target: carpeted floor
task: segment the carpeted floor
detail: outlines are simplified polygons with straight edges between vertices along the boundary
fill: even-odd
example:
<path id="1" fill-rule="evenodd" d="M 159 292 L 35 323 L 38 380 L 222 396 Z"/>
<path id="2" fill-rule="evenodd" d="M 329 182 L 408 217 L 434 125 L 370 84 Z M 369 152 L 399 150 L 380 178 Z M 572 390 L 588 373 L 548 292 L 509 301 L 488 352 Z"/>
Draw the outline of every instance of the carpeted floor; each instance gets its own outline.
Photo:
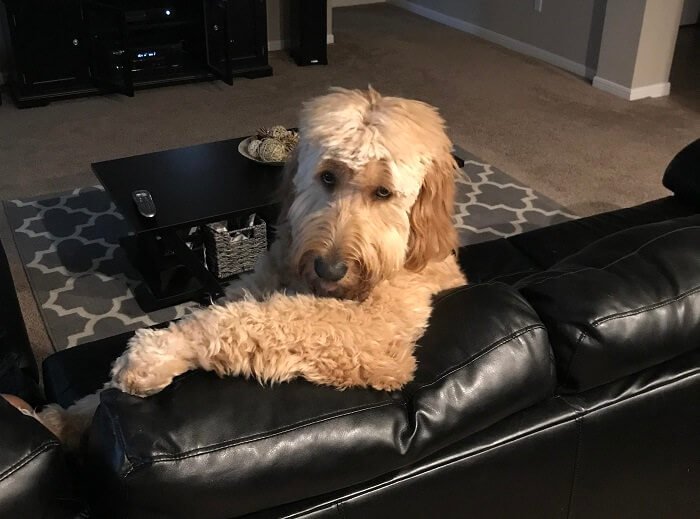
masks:
<path id="1" fill-rule="evenodd" d="M 660 99 L 628 102 L 592 88 L 586 81 L 561 70 L 385 4 L 334 9 L 335 45 L 329 46 L 329 67 L 298 68 L 281 52 L 271 54 L 273 77 L 253 80 L 238 80 L 232 88 L 218 81 L 136 92 L 136 97 L 105 96 L 54 103 L 48 107 L 19 111 L 6 99 L 0 110 L 0 199 L 34 196 L 95 184 L 90 162 L 244 135 L 262 125 L 293 125 L 301 101 L 326 91 L 328 86 L 365 87 L 369 82 L 382 92 L 419 98 L 438 106 L 446 117 L 454 141 L 580 216 L 631 205 L 665 194 L 659 179 L 669 159 L 684 145 L 700 135 L 700 118 L 692 89 Z M 46 340 L 16 253 L 8 251 L 33 344 L 39 353 Z M 5 221 L 0 228 L 2 241 L 8 243 L 9 230 Z"/>
<path id="2" fill-rule="evenodd" d="M 581 215 L 633 204 L 662 194 L 658 175 L 675 152 L 700 134 L 700 116 L 685 99 L 676 97 L 628 102 L 593 88 L 586 81 L 561 70 L 390 6 L 378 5 L 334 9 L 335 45 L 329 46 L 329 67 L 298 68 L 281 52 L 271 54 L 274 77 L 237 81 L 232 88 L 221 82 L 196 84 L 136 92 L 136 97 L 107 96 L 59 102 L 44 108 L 18 111 L 7 101 L 0 109 L 0 199 L 7 199 L 65 190 L 94 183 L 89 166 L 90 162 L 243 135 L 263 124 L 293 125 L 301 101 L 325 91 L 331 85 L 362 87 L 370 83 L 383 92 L 420 98 L 442 108 L 455 142 Z"/>

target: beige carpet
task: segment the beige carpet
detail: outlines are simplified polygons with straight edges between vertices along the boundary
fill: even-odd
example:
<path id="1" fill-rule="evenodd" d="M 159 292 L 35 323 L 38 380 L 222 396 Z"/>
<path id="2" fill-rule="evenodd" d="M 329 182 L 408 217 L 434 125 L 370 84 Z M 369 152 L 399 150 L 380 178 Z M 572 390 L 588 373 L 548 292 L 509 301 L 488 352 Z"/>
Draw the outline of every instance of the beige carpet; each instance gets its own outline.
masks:
<path id="1" fill-rule="evenodd" d="M 384 93 L 419 98 L 439 107 L 447 120 L 453 141 L 580 215 L 629 206 L 666 194 L 659 181 L 664 168 L 675 152 L 700 135 L 700 117 L 693 87 L 663 99 L 628 102 L 592 88 L 588 82 L 569 73 L 387 5 L 334 9 L 335 44 L 329 47 L 329 67 L 298 68 L 281 52 L 271 54 L 274 77 L 236 81 L 233 87 L 217 82 L 139 91 L 134 98 L 107 96 L 60 102 L 41 108 L 18 111 L 5 95 L 0 111 L 0 198 L 5 199 L 60 191 L 96 183 L 89 166 L 91 162 L 244 135 L 263 125 L 293 125 L 301 101 L 326 91 L 329 86 L 363 87 L 370 83 Z M 39 352 L 45 338 L 15 254 L 9 252 L 32 339 Z M 7 243 L 7 227 L 2 229 L 2 242 Z"/>

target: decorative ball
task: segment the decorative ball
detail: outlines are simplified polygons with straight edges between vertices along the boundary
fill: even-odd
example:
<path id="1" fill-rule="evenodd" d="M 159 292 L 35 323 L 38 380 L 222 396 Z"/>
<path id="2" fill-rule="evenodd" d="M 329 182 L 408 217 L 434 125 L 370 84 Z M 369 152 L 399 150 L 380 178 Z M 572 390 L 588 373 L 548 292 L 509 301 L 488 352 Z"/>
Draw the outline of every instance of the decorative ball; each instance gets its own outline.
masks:
<path id="1" fill-rule="evenodd" d="M 287 157 L 288 152 L 284 144 L 280 140 L 269 138 L 271 139 L 265 139 L 260 145 L 258 149 L 258 155 L 260 159 L 266 162 L 283 162 Z"/>
<path id="2" fill-rule="evenodd" d="M 274 126 L 269 130 L 272 137 L 276 139 L 280 140 L 285 138 L 287 134 L 287 131 L 285 127 L 280 125 L 275 125 L 277 126 Z"/>
<path id="3" fill-rule="evenodd" d="M 299 133 L 289 130 L 286 134 L 282 141 L 285 145 L 288 151 L 293 151 L 297 145 L 299 141 Z"/>
<path id="4" fill-rule="evenodd" d="M 271 128 L 262 127 L 257 129 L 256 135 L 258 140 L 264 140 L 264 139 L 272 137 Z"/>
<path id="5" fill-rule="evenodd" d="M 261 141 L 257 139 L 253 139 L 255 140 L 251 140 L 248 144 L 247 150 L 250 155 L 255 158 L 259 158 L 259 148 L 262 141 Z"/>

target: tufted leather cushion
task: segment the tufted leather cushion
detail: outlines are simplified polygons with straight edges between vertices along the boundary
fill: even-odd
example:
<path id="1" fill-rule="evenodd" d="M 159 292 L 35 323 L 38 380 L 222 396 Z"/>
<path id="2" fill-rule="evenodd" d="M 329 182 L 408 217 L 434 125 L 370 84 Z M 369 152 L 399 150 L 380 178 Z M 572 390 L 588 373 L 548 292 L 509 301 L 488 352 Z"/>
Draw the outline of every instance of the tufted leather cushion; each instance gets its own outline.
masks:
<path id="1" fill-rule="evenodd" d="M 181 377 L 162 392 L 146 400 L 132 397 L 113 390 L 104 392 L 90 432 L 88 445 L 96 489 L 96 505 L 103 505 L 102 513 L 130 517 L 230 517 L 325 493 L 368 480 L 414 462 L 551 395 L 556 380 L 546 332 L 535 313 L 515 290 L 499 283 L 467 286 L 437 297 L 431 323 L 417 350 L 419 367 L 415 380 L 400 392 L 389 393 L 359 389 L 342 392 L 300 381 L 269 387 L 234 377 L 221 379 L 199 371 Z"/>
<path id="2" fill-rule="evenodd" d="M 80 505 L 75 502 L 63 452 L 57 439 L 36 420 L 21 413 L 4 399 L 0 398 L 0 518 L 61 518 L 75 517 Z"/>
<path id="3" fill-rule="evenodd" d="M 541 269 L 546 269 L 576 253 L 592 243 L 612 234 L 634 227 L 697 214 L 700 209 L 700 199 L 694 206 L 675 196 L 670 196 L 662 199 L 655 200 L 636 206 L 603 213 L 540 228 L 507 238 L 508 243 L 528 258 Z"/>
<path id="4" fill-rule="evenodd" d="M 458 261 L 460 266 L 470 283 L 478 283 L 498 281 L 509 285 L 526 276 L 542 270 L 538 265 L 512 245 L 509 240 L 501 238 L 461 247 L 458 251 Z"/>
<path id="5" fill-rule="evenodd" d="M 700 215 L 637 227 L 617 233 L 592 244 L 546 271 L 522 280 L 518 286 L 547 326 L 555 354 L 560 382 L 567 391 L 582 391 L 657 364 L 700 346 Z"/>

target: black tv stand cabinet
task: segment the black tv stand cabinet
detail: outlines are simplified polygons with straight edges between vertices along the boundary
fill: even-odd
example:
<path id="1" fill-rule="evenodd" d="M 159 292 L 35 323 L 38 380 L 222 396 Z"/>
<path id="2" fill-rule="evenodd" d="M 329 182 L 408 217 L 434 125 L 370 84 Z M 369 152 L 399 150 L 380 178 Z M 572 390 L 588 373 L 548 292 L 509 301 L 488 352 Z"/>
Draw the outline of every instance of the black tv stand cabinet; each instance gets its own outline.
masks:
<path id="1" fill-rule="evenodd" d="M 234 77 L 259 77 L 272 75 L 272 68 L 268 65 L 266 0 L 3 0 L 5 7 L 1 17 L 11 59 L 9 81 L 10 94 L 20 108 L 45 105 L 54 100 L 106 93 L 120 93 L 131 97 L 137 89 L 206 80 L 221 80 L 232 85 Z"/>

